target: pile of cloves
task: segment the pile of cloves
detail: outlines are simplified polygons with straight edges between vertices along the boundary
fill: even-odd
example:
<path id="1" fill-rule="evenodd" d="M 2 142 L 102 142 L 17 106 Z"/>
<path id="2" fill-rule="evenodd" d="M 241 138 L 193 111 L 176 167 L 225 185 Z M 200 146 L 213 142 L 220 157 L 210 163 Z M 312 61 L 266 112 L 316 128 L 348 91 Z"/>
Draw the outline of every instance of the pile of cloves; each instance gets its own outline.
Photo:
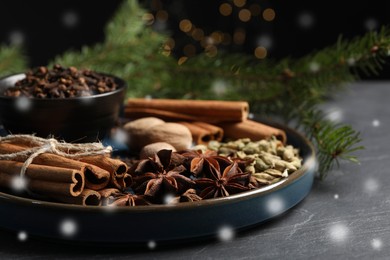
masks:
<path id="1" fill-rule="evenodd" d="M 34 68 L 28 71 L 25 78 L 16 82 L 14 86 L 6 89 L 3 95 L 8 96 L 17 97 L 21 96 L 39 98 L 67 98 L 88 96 L 110 92 L 116 89 L 117 85 L 112 77 L 89 70 L 80 70 L 74 67 L 65 68 L 57 64 L 51 69 L 43 66 Z"/>

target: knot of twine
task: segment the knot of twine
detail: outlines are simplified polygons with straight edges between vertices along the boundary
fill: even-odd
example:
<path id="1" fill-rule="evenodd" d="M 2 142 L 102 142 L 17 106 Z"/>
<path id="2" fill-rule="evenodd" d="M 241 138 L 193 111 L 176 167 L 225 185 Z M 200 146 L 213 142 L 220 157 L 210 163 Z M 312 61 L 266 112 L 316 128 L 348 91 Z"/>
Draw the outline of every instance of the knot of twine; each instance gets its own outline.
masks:
<path id="1" fill-rule="evenodd" d="M 25 160 L 20 172 L 20 177 L 23 178 L 28 167 L 32 162 L 34 158 L 44 153 L 49 153 L 59 155 L 70 159 L 79 158 L 96 155 L 103 155 L 112 152 L 112 147 L 110 146 L 105 147 L 100 143 L 88 143 L 76 144 L 61 142 L 53 138 L 46 139 L 42 138 L 32 135 L 9 135 L 4 137 L 0 137 L 0 143 L 9 141 L 7 142 L 18 144 L 27 144 L 29 147 L 22 151 L 6 154 L 0 154 L 0 160 L 12 160 L 16 158 L 24 158 Z"/>

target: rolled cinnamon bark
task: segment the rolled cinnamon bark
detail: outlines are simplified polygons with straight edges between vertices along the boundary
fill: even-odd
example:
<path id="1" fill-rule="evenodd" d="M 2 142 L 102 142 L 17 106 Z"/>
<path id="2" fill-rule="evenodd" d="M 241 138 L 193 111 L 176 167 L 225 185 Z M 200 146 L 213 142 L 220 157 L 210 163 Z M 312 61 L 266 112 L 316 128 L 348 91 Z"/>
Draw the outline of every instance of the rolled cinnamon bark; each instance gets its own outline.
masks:
<path id="1" fill-rule="evenodd" d="M 110 180 L 110 174 L 109 172 L 94 165 L 67 158 L 54 154 L 47 153 L 43 153 L 34 158 L 33 164 L 50 166 L 54 166 L 62 168 L 75 169 L 81 171 L 84 169 L 85 181 L 85 187 L 91 189 L 98 190 L 106 187 Z M 5 143 L 0 143 L 0 154 L 8 154 L 23 151 L 27 148 L 15 145 L 3 142 Z M 26 158 L 15 158 L 14 161 L 24 162 Z"/>
<path id="2" fill-rule="evenodd" d="M 130 175 L 126 174 L 128 167 L 123 161 L 116 159 L 111 158 L 103 155 L 98 155 L 96 156 L 92 156 L 84 157 L 80 158 L 80 161 L 95 165 L 109 172 L 110 174 L 110 178 L 108 186 L 114 187 L 122 190 L 131 185 L 132 181 Z"/>
<path id="3" fill-rule="evenodd" d="M 54 199 L 64 203 L 80 205 L 85 206 L 100 206 L 101 204 L 101 196 L 97 191 L 89 189 L 84 189 L 84 190 L 80 195 L 76 197 L 66 196 L 52 196 L 50 197 Z"/>
<path id="4" fill-rule="evenodd" d="M 250 120 L 245 120 L 244 122 L 230 123 L 224 123 L 219 125 L 224 131 L 224 136 L 230 138 L 234 139 L 245 138 L 249 138 L 253 141 L 256 141 L 274 136 L 285 144 L 287 139 L 286 134 L 283 130 L 269 126 L 259 122 Z"/>
<path id="5" fill-rule="evenodd" d="M 84 162 L 95 165 L 111 173 L 115 174 L 115 176 L 122 176 L 127 172 L 128 168 L 128 167 L 123 161 L 116 159 L 111 158 L 103 155 L 96 155 L 94 156 L 83 157 L 78 160 Z"/>
<path id="6" fill-rule="evenodd" d="M 47 195 L 47 192 L 52 193 L 59 194 L 64 194 L 72 196 L 77 196 L 83 191 L 85 184 L 85 177 L 83 172 L 78 170 L 72 169 L 63 168 L 51 166 L 40 165 L 30 164 L 25 173 L 26 178 L 29 184 L 34 190 L 31 190 L 36 193 Z M 0 173 L 5 174 L 15 177 L 20 175 L 20 172 L 23 166 L 23 162 L 0 160 Z M 42 186 L 39 191 L 35 189 L 38 184 Z M 62 191 L 62 187 L 64 187 L 64 183 L 68 188 Z M 43 186 L 45 185 L 49 185 L 49 187 Z M 61 188 L 57 190 L 58 187 L 61 187 Z"/>
<path id="7" fill-rule="evenodd" d="M 247 102 L 237 101 L 200 100 L 188 100 L 166 99 L 128 99 L 125 109 L 125 116 L 134 119 L 144 117 L 156 117 L 170 121 L 199 121 L 212 123 L 221 122 L 237 122 L 245 120 L 247 118 L 249 111 L 249 106 Z"/>
<path id="8" fill-rule="evenodd" d="M 190 130 L 193 140 L 196 144 L 203 144 L 207 143 L 212 140 L 214 140 L 221 141 L 223 137 L 223 129 L 219 127 L 207 123 L 201 122 L 196 122 L 180 121 L 177 123 L 179 123 L 185 126 Z"/>
<path id="9" fill-rule="evenodd" d="M 26 189 L 31 192 L 36 194 L 43 195 L 49 197 L 56 196 L 60 197 L 64 196 L 71 197 L 79 196 L 82 193 L 80 180 L 76 181 L 76 183 L 70 182 L 69 183 L 63 182 L 57 182 L 47 181 L 36 179 L 26 179 Z M 12 185 L 14 180 L 16 176 L 4 172 L 0 172 L 0 186 L 8 189 L 12 189 Z"/>

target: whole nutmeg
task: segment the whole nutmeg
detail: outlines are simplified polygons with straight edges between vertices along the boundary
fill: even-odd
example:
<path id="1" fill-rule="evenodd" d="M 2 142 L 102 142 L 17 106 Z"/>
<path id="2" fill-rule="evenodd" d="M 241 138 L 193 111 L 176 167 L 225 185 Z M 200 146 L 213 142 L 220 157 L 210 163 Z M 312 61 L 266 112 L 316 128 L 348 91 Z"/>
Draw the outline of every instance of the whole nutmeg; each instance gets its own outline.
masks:
<path id="1" fill-rule="evenodd" d="M 144 139 L 147 131 L 150 128 L 157 125 L 160 125 L 165 123 L 165 121 L 155 117 L 144 117 L 146 118 L 142 118 L 134 120 L 125 124 L 123 127 L 128 134 L 128 142 L 129 148 L 138 151 L 143 147 L 148 144 L 150 144 L 150 142 Z"/>
<path id="2" fill-rule="evenodd" d="M 183 125 L 176 123 L 165 123 L 161 125 L 156 125 L 147 129 L 148 134 L 146 137 L 148 143 L 161 142 L 165 142 L 170 144 L 178 151 L 184 150 L 190 148 L 192 144 L 192 137 L 191 133 L 189 129 Z"/>
<path id="3" fill-rule="evenodd" d="M 146 158 L 152 157 L 159 151 L 163 149 L 170 150 L 171 150 L 176 153 L 176 149 L 170 144 L 165 142 L 155 142 L 157 143 L 152 143 L 143 147 L 140 152 L 140 159 L 148 159 Z"/>

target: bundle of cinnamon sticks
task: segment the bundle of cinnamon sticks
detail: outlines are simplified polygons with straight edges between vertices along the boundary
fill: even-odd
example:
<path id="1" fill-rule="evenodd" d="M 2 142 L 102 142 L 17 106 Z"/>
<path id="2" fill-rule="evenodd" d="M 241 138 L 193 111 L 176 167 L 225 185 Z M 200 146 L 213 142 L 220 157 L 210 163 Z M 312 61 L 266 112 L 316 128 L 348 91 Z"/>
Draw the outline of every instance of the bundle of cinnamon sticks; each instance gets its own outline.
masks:
<path id="1" fill-rule="evenodd" d="M 67 203 L 83 205 L 100 205 L 105 194 L 109 194 L 109 191 L 116 190 L 117 192 L 122 191 L 127 187 L 131 185 L 131 176 L 127 174 L 128 166 L 120 160 L 110 158 L 109 156 L 104 154 L 100 155 L 86 156 L 78 158 L 69 158 L 56 154 L 48 152 L 44 152 L 36 156 L 25 170 L 24 178 L 26 185 L 25 189 L 32 197 L 36 196 Z M 16 178 L 20 177 L 21 171 L 25 164 L 27 151 L 38 148 L 34 146 L 31 142 L 27 142 L 22 138 L 16 138 L 12 140 L 0 141 L 0 186 L 7 189 L 12 189 L 12 183 Z"/>
<path id="2" fill-rule="evenodd" d="M 206 143 L 212 140 L 220 141 L 224 137 L 233 139 L 248 138 L 255 141 L 275 136 L 284 143 L 286 142 L 286 135 L 283 130 L 248 119 L 249 111 L 249 106 L 248 102 L 238 101 L 198 100 L 156 99 L 135 99 L 129 98 L 125 107 L 125 116 L 130 119 L 136 119 L 144 117 L 156 117 L 168 121 L 172 121 L 180 123 L 186 126 L 190 130 L 193 137 L 193 141 L 198 144 Z"/>

